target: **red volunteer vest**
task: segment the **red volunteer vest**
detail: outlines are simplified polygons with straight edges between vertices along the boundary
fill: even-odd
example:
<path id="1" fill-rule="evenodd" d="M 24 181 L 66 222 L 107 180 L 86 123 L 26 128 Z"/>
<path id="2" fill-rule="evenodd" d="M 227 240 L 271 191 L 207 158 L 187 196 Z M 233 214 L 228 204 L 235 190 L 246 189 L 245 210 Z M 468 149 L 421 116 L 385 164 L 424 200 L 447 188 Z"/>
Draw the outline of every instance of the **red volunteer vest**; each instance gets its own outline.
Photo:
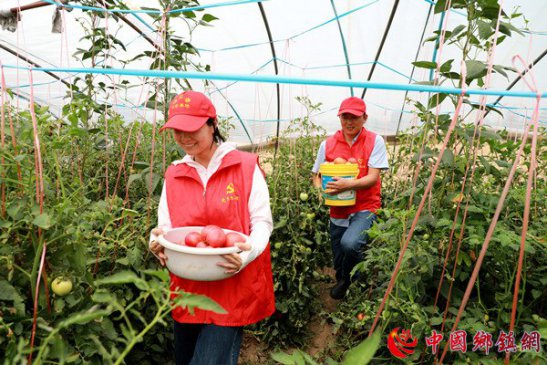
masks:
<path id="1" fill-rule="evenodd" d="M 326 161 L 331 162 L 337 157 L 341 157 L 347 160 L 352 157 L 358 161 L 359 171 L 358 178 L 368 175 L 368 162 L 375 144 L 376 134 L 363 128 L 360 133 L 356 141 L 350 146 L 345 140 L 342 131 L 337 132 L 326 140 Z M 380 179 L 372 186 L 366 189 L 356 190 L 356 204 L 352 206 L 338 207 L 330 206 L 330 216 L 333 218 L 346 218 L 353 213 L 365 210 L 374 212 L 381 207 L 381 183 Z"/>
<path id="2" fill-rule="evenodd" d="M 259 158 L 256 155 L 238 151 L 233 151 L 225 155 L 219 168 L 210 178 L 205 188 L 196 170 L 186 164 L 170 165 L 165 174 L 168 209 L 173 227 L 217 225 L 222 228 L 234 230 L 249 235 L 250 231 L 250 218 L 248 205 L 253 179 L 253 174 Z M 226 326 L 242 326 L 255 323 L 271 315 L 275 309 L 275 305 L 269 243 L 264 252 L 233 277 L 218 281 L 209 282 L 188 280 L 170 274 L 171 280 L 170 287 L 172 291 L 183 290 L 190 293 L 205 295 L 217 302 L 226 310 L 228 314 L 220 314 L 196 308 L 192 316 L 186 308 L 178 307 L 173 310 L 172 317 L 179 323 L 202 323 Z"/>

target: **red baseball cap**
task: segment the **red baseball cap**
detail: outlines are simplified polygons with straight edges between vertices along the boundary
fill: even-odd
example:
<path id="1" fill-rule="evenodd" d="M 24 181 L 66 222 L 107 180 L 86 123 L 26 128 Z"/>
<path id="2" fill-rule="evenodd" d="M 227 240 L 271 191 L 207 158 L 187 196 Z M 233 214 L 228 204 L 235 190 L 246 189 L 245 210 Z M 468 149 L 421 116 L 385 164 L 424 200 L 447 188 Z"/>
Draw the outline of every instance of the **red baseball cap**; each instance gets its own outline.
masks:
<path id="1" fill-rule="evenodd" d="M 187 90 L 178 95 L 171 100 L 168 112 L 168 122 L 159 130 L 163 130 L 169 128 L 185 132 L 194 132 L 201 128 L 207 121 L 210 118 L 216 119 L 217 115 L 216 110 L 209 98 L 202 93 L 191 90 Z"/>
<path id="2" fill-rule="evenodd" d="M 349 113 L 356 116 L 360 116 L 366 114 L 366 105 L 364 101 L 360 98 L 356 97 L 350 97 L 344 100 L 343 100 L 341 104 L 338 112 L 338 116 L 344 113 Z"/>

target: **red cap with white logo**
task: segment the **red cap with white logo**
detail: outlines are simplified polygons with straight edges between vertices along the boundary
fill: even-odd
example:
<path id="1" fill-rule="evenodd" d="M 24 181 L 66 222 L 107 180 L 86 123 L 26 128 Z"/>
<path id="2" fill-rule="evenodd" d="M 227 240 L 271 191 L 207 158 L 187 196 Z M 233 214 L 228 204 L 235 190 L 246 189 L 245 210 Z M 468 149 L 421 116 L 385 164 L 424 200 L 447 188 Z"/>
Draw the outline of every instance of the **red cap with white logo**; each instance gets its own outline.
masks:
<path id="1" fill-rule="evenodd" d="M 216 119 L 217 115 L 216 110 L 209 98 L 202 93 L 191 90 L 187 90 L 173 98 L 170 103 L 168 114 L 168 122 L 159 130 L 163 130 L 169 128 L 185 132 L 194 132 L 200 129 L 207 121 L 210 118 Z"/>

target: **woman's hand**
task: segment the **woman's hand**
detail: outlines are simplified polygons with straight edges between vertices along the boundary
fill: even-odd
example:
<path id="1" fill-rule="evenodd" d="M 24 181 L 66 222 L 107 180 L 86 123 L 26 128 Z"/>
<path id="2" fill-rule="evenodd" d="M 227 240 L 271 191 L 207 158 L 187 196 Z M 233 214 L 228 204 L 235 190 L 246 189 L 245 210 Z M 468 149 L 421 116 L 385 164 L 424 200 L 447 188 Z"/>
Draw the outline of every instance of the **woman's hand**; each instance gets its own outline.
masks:
<path id="1" fill-rule="evenodd" d="M 226 269 L 225 274 L 232 274 L 236 273 L 242 268 L 243 262 L 241 256 L 237 253 L 233 253 L 231 254 L 221 255 L 227 261 L 223 262 L 218 262 L 217 265 L 222 267 Z M 251 251 L 251 245 L 247 243 L 242 242 L 237 244 L 238 248 L 243 251 Z"/>
<path id="2" fill-rule="evenodd" d="M 161 265 L 164 266 L 166 265 L 167 258 L 164 253 L 164 248 L 160 243 L 155 240 L 152 240 L 149 246 L 150 249 L 159 260 Z M 164 233 L 162 229 L 160 228 L 155 228 L 152 230 L 152 234 L 156 236 L 156 237 L 163 234 Z"/>
<path id="3" fill-rule="evenodd" d="M 353 188 L 353 180 L 341 178 L 336 176 L 333 179 L 326 184 L 326 189 L 325 191 L 327 194 L 334 195 L 341 193 L 348 190 L 352 190 Z"/>

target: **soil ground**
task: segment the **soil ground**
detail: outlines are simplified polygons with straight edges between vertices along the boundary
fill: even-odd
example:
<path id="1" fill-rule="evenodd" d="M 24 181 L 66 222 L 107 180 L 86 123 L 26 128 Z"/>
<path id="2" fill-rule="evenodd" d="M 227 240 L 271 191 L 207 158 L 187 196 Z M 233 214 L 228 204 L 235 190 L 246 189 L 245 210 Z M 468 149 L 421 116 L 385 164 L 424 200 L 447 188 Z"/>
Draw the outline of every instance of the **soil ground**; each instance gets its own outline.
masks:
<path id="1" fill-rule="evenodd" d="M 310 355 L 316 358 L 330 348 L 335 345 L 335 336 L 332 335 L 332 325 L 325 321 L 322 314 L 336 311 L 338 301 L 331 298 L 328 291 L 333 284 L 334 279 L 330 282 L 319 282 L 319 300 L 321 307 L 316 316 L 310 322 L 309 330 L 312 335 L 305 351 Z M 258 342 L 253 336 L 245 333 L 244 336 L 239 361 L 239 365 L 263 365 L 276 363 L 271 359 L 270 352 L 271 350 L 263 343 Z M 330 268 L 325 268 L 322 272 L 330 277 L 334 278 L 334 270 Z M 283 349 L 284 352 L 290 353 L 294 349 Z"/>

